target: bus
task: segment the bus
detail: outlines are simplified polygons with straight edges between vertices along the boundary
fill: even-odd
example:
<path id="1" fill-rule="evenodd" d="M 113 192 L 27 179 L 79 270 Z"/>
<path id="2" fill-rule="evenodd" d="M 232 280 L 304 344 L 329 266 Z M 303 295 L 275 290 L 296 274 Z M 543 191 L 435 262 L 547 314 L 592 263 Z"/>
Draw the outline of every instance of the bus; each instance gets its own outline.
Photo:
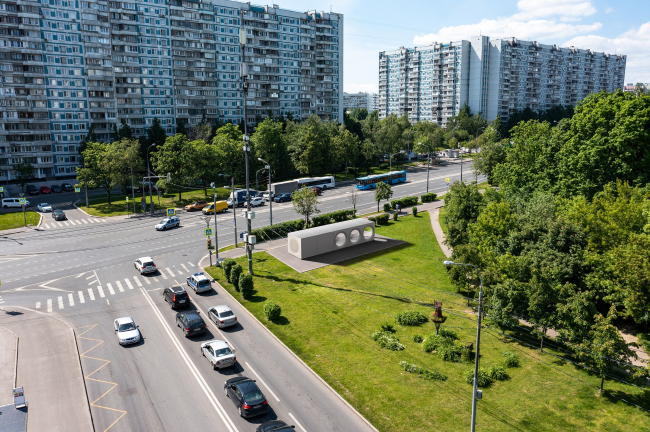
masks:
<path id="1" fill-rule="evenodd" d="M 362 177 L 356 179 L 356 189 L 371 189 L 376 188 L 376 183 L 381 182 L 386 183 L 390 185 L 395 184 L 402 183 L 406 181 L 406 171 L 396 171 L 387 173 Z"/>
<path id="2" fill-rule="evenodd" d="M 311 187 L 315 186 L 319 187 L 323 190 L 330 188 L 335 188 L 335 181 L 333 176 L 326 176 L 328 177 L 305 178 L 297 179 L 298 185 L 298 189 L 305 187 Z"/>

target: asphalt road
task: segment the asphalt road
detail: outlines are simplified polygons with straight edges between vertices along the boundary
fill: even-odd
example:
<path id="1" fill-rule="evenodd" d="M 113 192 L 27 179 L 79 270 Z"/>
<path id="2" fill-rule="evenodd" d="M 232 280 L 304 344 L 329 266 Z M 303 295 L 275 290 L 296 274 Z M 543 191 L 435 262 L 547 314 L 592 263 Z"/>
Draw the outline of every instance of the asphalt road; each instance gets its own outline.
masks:
<path id="1" fill-rule="evenodd" d="M 240 319 L 237 327 L 220 331 L 210 322 L 208 335 L 188 340 L 175 325 L 175 314 L 162 299 L 162 289 L 173 284 L 184 284 L 186 277 L 197 270 L 196 265 L 206 253 L 201 212 L 181 213 L 181 227 L 162 232 L 154 231 L 152 218 L 91 218 L 76 210 L 67 210 L 71 223 L 43 226 L 36 230 L 0 236 L 0 301 L 8 305 L 26 307 L 59 317 L 75 328 L 96 430 L 190 430 L 251 431 L 264 420 L 279 418 L 295 425 L 297 431 L 363 431 L 372 429 L 318 378 L 290 353 L 225 292 L 218 291 L 200 295 L 190 292 L 193 304 L 207 321 L 207 309 L 218 304 L 228 304 Z M 272 407 L 268 415 L 248 420 L 239 417 L 236 409 L 223 392 L 224 380 L 241 375 L 256 379 Z M 236 349 L 237 367 L 214 372 L 200 352 L 200 342 L 216 338 L 229 341 Z M 113 320 L 121 316 L 132 316 L 140 327 L 145 341 L 132 347 L 119 347 L 112 329 Z M 327 212 L 352 207 L 349 198 L 353 185 L 327 190 L 321 197 L 320 211 Z M 451 163 L 430 170 L 429 191 L 439 193 L 447 189 L 444 178 L 449 177 L 452 182 L 460 178 L 460 164 Z M 427 171 L 408 173 L 406 183 L 394 186 L 394 198 L 425 193 Z M 233 211 L 217 216 L 219 248 L 234 243 Z M 140 256 L 152 256 L 159 270 L 157 274 L 142 277 L 134 268 L 133 261 Z M 273 223 L 299 218 L 290 203 L 273 204 Z M 373 191 L 359 191 L 357 209 L 360 215 L 377 209 Z M 253 228 L 269 224 L 269 204 L 257 209 Z M 236 213 L 238 232 L 246 228 L 239 208 Z M 473 176 L 465 162 L 464 177 Z"/>

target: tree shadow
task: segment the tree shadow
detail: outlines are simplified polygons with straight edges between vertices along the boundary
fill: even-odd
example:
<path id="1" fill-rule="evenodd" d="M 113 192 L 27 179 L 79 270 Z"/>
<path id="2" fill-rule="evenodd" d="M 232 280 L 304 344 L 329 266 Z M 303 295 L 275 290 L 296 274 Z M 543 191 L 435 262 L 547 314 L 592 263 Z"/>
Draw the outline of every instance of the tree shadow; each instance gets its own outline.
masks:
<path id="1" fill-rule="evenodd" d="M 267 297 L 257 295 L 258 290 L 254 290 L 252 295 L 247 299 L 249 302 L 258 303 L 263 302 L 267 300 Z"/>
<path id="2" fill-rule="evenodd" d="M 611 402 L 616 404 L 619 403 L 626 403 L 627 406 L 631 403 L 640 406 L 646 410 L 650 410 L 650 390 L 645 389 L 641 393 L 637 394 L 627 393 L 622 391 L 616 390 L 607 390 L 607 379 L 605 385 L 603 392 L 603 396 L 607 398 Z M 646 413 L 645 415 L 650 417 L 650 414 Z"/>
<path id="3" fill-rule="evenodd" d="M 290 320 L 284 316 L 281 316 L 276 319 L 271 321 L 273 323 L 277 325 L 282 325 L 282 326 L 290 324 Z"/>

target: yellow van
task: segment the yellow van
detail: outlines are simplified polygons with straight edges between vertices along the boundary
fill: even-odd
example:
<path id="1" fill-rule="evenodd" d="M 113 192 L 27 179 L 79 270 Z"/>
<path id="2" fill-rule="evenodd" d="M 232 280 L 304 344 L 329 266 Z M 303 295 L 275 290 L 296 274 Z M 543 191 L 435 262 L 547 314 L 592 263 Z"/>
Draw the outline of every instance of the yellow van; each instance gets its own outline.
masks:
<path id="1" fill-rule="evenodd" d="M 202 209 L 202 213 L 205 215 L 210 215 L 214 214 L 216 208 L 216 213 L 217 212 L 226 212 L 228 208 L 227 202 L 225 201 L 217 201 L 216 203 L 216 207 L 215 206 L 215 205 L 211 203 L 207 205 Z"/>

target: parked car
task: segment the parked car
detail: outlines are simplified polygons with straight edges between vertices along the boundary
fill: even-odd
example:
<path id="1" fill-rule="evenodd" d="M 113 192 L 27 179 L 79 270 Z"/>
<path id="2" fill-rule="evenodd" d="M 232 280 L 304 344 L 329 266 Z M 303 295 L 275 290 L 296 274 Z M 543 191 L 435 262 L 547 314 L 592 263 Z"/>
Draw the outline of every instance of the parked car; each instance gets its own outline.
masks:
<path id="1" fill-rule="evenodd" d="M 197 311 L 187 311 L 185 312 L 178 312 L 176 315 L 176 320 L 177 326 L 182 329 L 186 337 L 202 334 L 206 334 L 207 327 L 204 321 L 201 317 Z"/>
<path id="2" fill-rule="evenodd" d="M 233 326 L 237 324 L 237 317 L 227 305 L 219 305 L 210 308 L 208 312 L 208 317 L 216 324 L 218 328 L 223 328 Z"/>
<path id="3" fill-rule="evenodd" d="M 61 193 L 62 191 L 62 190 L 61 186 L 57 185 L 52 185 L 50 189 L 51 189 L 52 193 Z"/>
<path id="4" fill-rule="evenodd" d="M 210 279 L 206 277 L 204 273 L 200 272 L 201 273 L 196 273 L 186 278 L 187 284 L 192 289 L 197 293 L 209 291 L 212 289 Z"/>
<path id="5" fill-rule="evenodd" d="M 192 211 L 201 210 L 208 204 L 207 201 L 196 201 L 191 204 L 185 206 L 184 209 L 187 211 Z"/>
<path id="6" fill-rule="evenodd" d="M 20 203 L 19 198 L 6 198 L 2 199 L 2 207 L 5 208 L 21 208 L 22 206 Z M 30 204 L 30 202 L 26 201 L 27 208 Z"/>
<path id="7" fill-rule="evenodd" d="M 158 230 L 164 230 L 175 227 L 179 227 L 180 225 L 180 220 L 178 216 L 173 216 L 164 219 L 157 224 L 155 225 L 155 229 Z"/>
<path id="8" fill-rule="evenodd" d="M 131 317 L 124 317 L 114 320 L 114 330 L 117 336 L 119 345 L 123 345 L 134 344 L 141 341 L 141 334 L 138 327 L 134 321 Z"/>
<path id="9" fill-rule="evenodd" d="M 234 366 L 236 363 L 236 357 L 234 353 L 234 348 L 231 349 L 227 342 L 220 340 L 214 340 L 201 344 L 202 355 L 207 358 L 210 362 L 214 370 Z"/>
<path id="10" fill-rule="evenodd" d="M 50 204 L 46 203 L 41 203 L 37 205 L 37 210 L 40 212 L 52 212 L 53 210 L 52 206 Z"/>
<path id="11" fill-rule="evenodd" d="M 293 432 L 293 430 L 296 427 L 292 425 L 291 426 L 281 420 L 272 420 L 262 424 L 257 427 L 256 432 Z"/>
<path id="12" fill-rule="evenodd" d="M 260 206 L 265 205 L 265 200 L 261 197 L 255 197 L 251 199 L 251 206 L 256 207 Z"/>
<path id="13" fill-rule="evenodd" d="M 268 402 L 254 380 L 242 376 L 232 378 L 226 381 L 224 385 L 225 392 L 238 409 L 240 417 L 250 417 L 268 413 Z"/>
<path id="14" fill-rule="evenodd" d="M 55 221 L 66 220 L 67 218 L 66 214 L 61 210 L 56 210 L 52 212 L 52 216 Z"/>
<path id="15" fill-rule="evenodd" d="M 72 185 L 68 183 L 63 183 L 61 186 L 62 190 L 66 192 L 72 192 L 74 189 Z"/>
<path id="16" fill-rule="evenodd" d="M 154 273 L 158 271 L 151 257 L 143 257 L 135 260 L 134 265 L 136 269 L 141 273 L 139 274 Z"/>
<path id="17" fill-rule="evenodd" d="M 274 202 L 279 203 L 284 202 L 288 202 L 292 200 L 292 195 L 287 193 L 282 193 L 284 194 L 279 195 L 274 198 Z"/>
<path id="18" fill-rule="evenodd" d="M 37 195 L 39 194 L 39 190 L 33 185 L 29 184 L 24 187 L 29 195 Z"/>
<path id="19" fill-rule="evenodd" d="M 266 201 L 270 201 L 270 200 L 271 195 L 274 199 L 275 195 L 268 192 L 265 192 L 263 193 L 263 197 Z"/>
<path id="20" fill-rule="evenodd" d="M 188 295 L 184 288 L 180 286 L 171 286 L 173 287 L 168 287 L 163 290 L 163 296 L 165 301 L 169 303 L 172 309 L 184 307 L 188 307 L 191 303 Z"/>
<path id="21" fill-rule="evenodd" d="M 221 213 L 226 212 L 228 208 L 228 205 L 226 201 L 220 200 L 222 201 L 218 201 L 215 203 L 211 203 L 204 207 L 203 206 L 202 213 L 205 215 L 211 214 L 210 215 L 214 214 L 216 208 L 216 211 L 216 212 Z M 215 206 L 216 203 L 216 207 Z"/>
<path id="22" fill-rule="evenodd" d="M 43 194 L 47 194 L 51 193 L 51 190 L 46 186 L 41 186 L 39 190 L 39 192 Z"/>

